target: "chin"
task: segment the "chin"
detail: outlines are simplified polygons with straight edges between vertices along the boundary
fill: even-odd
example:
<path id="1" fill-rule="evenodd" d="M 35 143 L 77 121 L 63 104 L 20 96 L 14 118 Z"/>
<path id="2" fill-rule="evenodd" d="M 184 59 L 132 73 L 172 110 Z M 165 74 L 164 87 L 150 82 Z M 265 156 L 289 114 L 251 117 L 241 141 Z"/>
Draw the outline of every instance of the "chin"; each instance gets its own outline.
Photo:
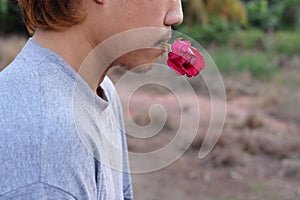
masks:
<path id="1" fill-rule="evenodd" d="M 121 69 L 125 71 L 129 71 L 131 72 L 140 74 L 145 73 L 149 71 L 154 67 L 152 66 L 156 64 L 154 63 L 146 63 L 148 64 L 143 64 L 132 66 L 133 65 L 124 64 L 120 64 L 117 66 L 121 68 Z"/>
<path id="2" fill-rule="evenodd" d="M 145 73 L 152 69 L 152 67 L 156 64 L 158 59 L 162 54 L 163 52 L 160 50 L 156 50 L 158 49 L 154 50 L 149 50 L 146 54 L 145 52 L 142 54 L 129 54 L 125 57 L 122 58 L 118 64 L 120 66 L 124 69 L 135 73 Z"/>
<path id="3" fill-rule="evenodd" d="M 155 63 L 148 63 L 150 64 L 145 64 L 134 67 L 128 70 L 132 71 L 130 72 L 139 73 L 145 73 L 151 70 L 154 64 Z"/>

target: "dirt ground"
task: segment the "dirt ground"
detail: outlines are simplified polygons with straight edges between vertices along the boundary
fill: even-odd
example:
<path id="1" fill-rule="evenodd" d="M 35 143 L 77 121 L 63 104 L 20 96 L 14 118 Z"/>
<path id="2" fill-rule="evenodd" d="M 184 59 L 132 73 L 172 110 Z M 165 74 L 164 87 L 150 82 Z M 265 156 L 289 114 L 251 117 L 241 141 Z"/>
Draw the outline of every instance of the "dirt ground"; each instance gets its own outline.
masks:
<path id="1" fill-rule="evenodd" d="M 300 57 L 293 57 L 281 62 L 285 62 L 280 74 L 275 75 L 269 80 L 259 80 L 252 77 L 249 73 L 245 72 L 228 75 L 223 75 L 227 94 L 227 112 L 225 125 L 221 136 L 212 152 L 205 159 L 198 159 L 198 153 L 204 138 L 203 132 L 207 130 L 210 118 L 210 107 L 211 103 L 206 88 L 200 85 L 195 87 L 202 116 L 208 116 L 201 119 L 200 125 L 197 136 L 192 144 L 180 159 L 163 169 L 148 173 L 132 174 L 135 198 L 141 200 L 175 200 L 180 199 L 203 200 L 295 200 L 300 199 L 300 141 L 299 136 L 300 124 L 300 91 L 299 87 L 300 81 Z M 128 136 L 129 151 L 134 152 L 150 152 L 161 148 L 168 144 L 175 136 L 178 125 L 176 119 L 180 119 L 180 112 L 172 107 L 176 106 L 176 99 L 172 93 L 164 88 L 157 85 L 149 85 L 141 87 L 132 94 L 128 88 L 132 87 L 128 84 L 116 87 L 124 106 L 130 98 L 129 111 L 124 112 L 125 122 L 132 118 L 134 122 L 142 126 L 161 119 L 159 114 L 152 113 L 152 118 L 149 117 L 149 108 L 154 104 L 158 104 L 164 107 L 169 113 L 165 125 L 158 134 L 148 139 L 139 139 Z M 111 75 L 112 79 L 117 83 L 123 75 L 116 69 Z M 193 115 L 193 109 L 189 108 L 185 112 L 182 117 L 189 117 Z M 194 97 L 186 95 L 187 105 L 189 104 L 188 100 Z"/>
<path id="2" fill-rule="evenodd" d="M 150 173 L 132 174 L 134 194 L 136 200 L 177 200 L 181 199 L 192 200 L 295 200 L 300 199 L 300 108 L 300 91 L 299 87 L 300 81 L 300 56 L 277 59 L 281 64 L 280 74 L 275 76 L 270 80 L 259 80 L 252 77 L 246 72 L 223 75 L 227 96 L 227 111 L 226 120 L 222 134 L 212 152 L 205 159 L 198 159 L 198 153 L 204 138 L 204 134 L 208 128 L 211 112 L 210 108 L 211 104 L 206 88 L 196 82 L 191 82 L 195 91 L 201 112 L 201 120 L 197 135 L 192 144 L 178 160 L 163 168 Z M 187 95 L 182 101 L 187 105 L 182 114 L 176 107 L 178 101 L 170 91 L 163 87 L 155 85 L 149 85 L 140 88 L 133 94 L 129 92 L 130 84 L 122 84 L 117 87 L 123 105 L 130 101 L 130 110 L 124 110 L 125 125 L 132 118 L 139 126 L 147 126 L 151 121 L 158 122 L 163 118 L 160 113 L 153 113 L 152 118 L 149 117 L 149 108 L 155 103 L 165 108 L 167 112 L 166 122 L 158 134 L 148 139 L 141 139 L 128 136 L 128 147 L 130 152 L 150 152 L 163 147 L 175 137 L 179 119 L 181 114 L 192 122 L 195 112 L 188 102 L 195 97 Z M 0 69 L 13 59 L 16 53 L 24 43 L 24 40 L 14 39 L 0 39 Z M 118 69 L 109 73 L 113 81 L 117 83 L 123 75 Z M 189 124 L 185 124 L 188 131 Z M 129 160 L 134 164 L 135 160 Z"/>

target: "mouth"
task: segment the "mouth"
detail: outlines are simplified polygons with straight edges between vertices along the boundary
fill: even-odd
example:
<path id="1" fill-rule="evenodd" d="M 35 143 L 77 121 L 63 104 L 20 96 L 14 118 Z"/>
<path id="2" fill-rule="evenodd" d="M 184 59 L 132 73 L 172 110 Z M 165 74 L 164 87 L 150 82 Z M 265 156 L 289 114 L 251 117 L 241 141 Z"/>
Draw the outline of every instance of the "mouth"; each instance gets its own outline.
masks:
<path id="1" fill-rule="evenodd" d="M 155 47 L 159 47 L 161 50 L 161 48 L 166 49 L 166 46 L 162 45 L 162 43 L 168 43 L 172 37 L 172 34 L 170 33 L 168 33 L 165 35 L 157 41 L 154 45 Z"/>

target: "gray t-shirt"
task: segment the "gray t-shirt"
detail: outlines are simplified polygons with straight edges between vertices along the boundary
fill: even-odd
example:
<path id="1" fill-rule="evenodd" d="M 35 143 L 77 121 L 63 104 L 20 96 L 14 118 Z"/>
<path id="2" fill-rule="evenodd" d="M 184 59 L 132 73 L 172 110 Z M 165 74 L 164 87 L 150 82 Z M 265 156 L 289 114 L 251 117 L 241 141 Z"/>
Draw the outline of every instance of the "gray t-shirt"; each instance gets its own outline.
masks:
<path id="1" fill-rule="evenodd" d="M 120 104 L 112 83 L 107 76 L 101 85 L 107 97 L 108 101 L 98 97 L 67 63 L 55 53 L 38 45 L 33 40 L 29 39 L 25 46 L 13 62 L 0 73 L 0 199 L 25 200 L 57 200 L 64 199 L 68 200 L 133 199 L 128 163 L 126 141 Z M 113 158 L 114 162 L 118 161 L 118 167 L 108 162 Z"/>

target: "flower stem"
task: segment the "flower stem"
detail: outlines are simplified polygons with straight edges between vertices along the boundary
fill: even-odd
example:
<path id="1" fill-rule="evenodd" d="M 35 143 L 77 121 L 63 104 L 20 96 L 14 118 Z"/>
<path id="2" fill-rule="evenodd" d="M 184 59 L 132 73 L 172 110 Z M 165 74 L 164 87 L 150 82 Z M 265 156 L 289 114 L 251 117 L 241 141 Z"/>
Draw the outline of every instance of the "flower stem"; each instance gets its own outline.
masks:
<path id="1" fill-rule="evenodd" d="M 167 47 L 169 52 L 173 51 L 171 49 L 171 44 L 170 44 L 166 42 L 160 42 L 160 44 Z"/>

